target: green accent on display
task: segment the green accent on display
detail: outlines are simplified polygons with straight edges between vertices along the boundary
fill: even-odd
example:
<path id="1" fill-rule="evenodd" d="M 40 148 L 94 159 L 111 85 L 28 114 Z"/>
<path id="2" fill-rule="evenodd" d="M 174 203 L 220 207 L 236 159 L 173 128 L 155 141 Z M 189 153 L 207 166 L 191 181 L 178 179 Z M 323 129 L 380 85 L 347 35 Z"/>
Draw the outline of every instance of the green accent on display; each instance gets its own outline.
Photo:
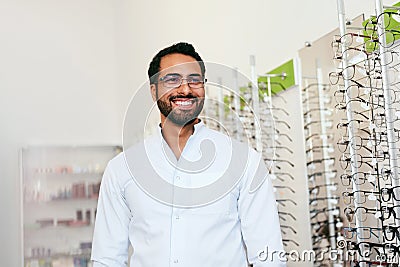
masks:
<path id="1" fill-rule="evenodd" d="M 287 75 L 284 77 L 272 77 L 270 78 L 271 86 L 271 90 L 272 94 L 276 94 L 281 91 L 285 90 L 295 85 L 295 80 L 294 63 L 293 59 L 292 59 L 283 64 L 269 72 L 266 74 L 280 74 L 284 73 Z M 258 78 L 258 84 L 262 95 L 266 93 L 267 94 L 268 94 L 268 90 L 267 86 L 268 82 L 268 78 L 266 76 L 262 76 Z M 262 83 L 262 86 L 259 85 Z"/>
<path id="2" fill-rule="evenodd" d="M 224 95 L 224 99 L 223 100 L 224 104 L 224 108 L 225 116 L 226 117 L 232 107 L 231 106 L 233 102 L 233 95 Z"/>
<path id="3" fill-rule="evenodd" d="M 364 41 L 366 48 L 366 52 L 372 52 L 379 49 L 379 43 L 378 41 L 379 37 L 377 29 L 377 17 L 372 15 L 369 19 L 365 20 L 362 24 L 364 28 L 363 35 L 366 35 L 370 37 L 364 37 Z M 397 9 L 389 8 L 384 10 L 384 17 L 383 19 L 385 27 L 385 31 L 386 43 L 392 43 L 395 41 L 400 39 L 400 22 L 392 18 L 391 14 L 398 14 L 399 10 Z M 392 6 L 396 7 L 400 7 L 400 1 Z"/>

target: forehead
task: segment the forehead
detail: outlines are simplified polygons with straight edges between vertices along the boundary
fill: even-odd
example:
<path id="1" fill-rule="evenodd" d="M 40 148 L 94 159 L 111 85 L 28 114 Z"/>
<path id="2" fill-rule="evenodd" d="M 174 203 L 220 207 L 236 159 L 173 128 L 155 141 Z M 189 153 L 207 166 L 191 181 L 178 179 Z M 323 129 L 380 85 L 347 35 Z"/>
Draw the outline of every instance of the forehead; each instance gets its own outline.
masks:
<path id="1" fill-rule="evenodd" d="M 162 76 L 169 73 L 178 73 L 184 76 L 187 75 L 195 73 L 201 74 L 201 69 L 199 63 L 193 57 L 181 54 L 172 54 L 165 56 L 161 59 L 160 64 L 160 76 Z"/>

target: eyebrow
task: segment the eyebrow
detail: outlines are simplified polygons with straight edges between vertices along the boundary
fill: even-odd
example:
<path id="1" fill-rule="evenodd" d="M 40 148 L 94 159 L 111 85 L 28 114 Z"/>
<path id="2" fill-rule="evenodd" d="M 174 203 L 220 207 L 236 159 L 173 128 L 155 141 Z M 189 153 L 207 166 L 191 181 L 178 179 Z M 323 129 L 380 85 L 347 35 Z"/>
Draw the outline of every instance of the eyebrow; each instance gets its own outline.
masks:
<path id="1" fill-rule="evenodd" d="M 177 76 L 184 77 L 179 73 L 168 73 L 163 77 L 168 76 Z M 201 74 L 195 73 L 191 73 L 193 74 L 190 74 L 186 77 L 201 77 Z"/>

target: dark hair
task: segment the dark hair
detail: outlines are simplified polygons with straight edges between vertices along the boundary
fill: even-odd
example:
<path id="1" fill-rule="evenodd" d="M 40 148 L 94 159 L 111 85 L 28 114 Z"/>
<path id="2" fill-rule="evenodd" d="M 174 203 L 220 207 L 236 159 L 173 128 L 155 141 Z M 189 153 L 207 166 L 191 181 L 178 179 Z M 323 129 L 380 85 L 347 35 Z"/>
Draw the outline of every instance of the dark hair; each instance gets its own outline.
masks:
<path id="1" fill-rule="evenodd" d="M 149 66 L 148 75 L 150 80 L 150 84 L 156 83 L 158 79 L 158 73 L 160 70 L 160 63 L 162 58 L 167 55 L 174 54 L 181 54 L 193 57 L 197 62 L 198 60 L 201 70 L 203 77 L 205 73 L 205 66 L 203 61 L 199 54 L 195 50 L 192 44 L 181 42 L 172 45 L 163 49 L 156 54 L 153 58 Z"/>

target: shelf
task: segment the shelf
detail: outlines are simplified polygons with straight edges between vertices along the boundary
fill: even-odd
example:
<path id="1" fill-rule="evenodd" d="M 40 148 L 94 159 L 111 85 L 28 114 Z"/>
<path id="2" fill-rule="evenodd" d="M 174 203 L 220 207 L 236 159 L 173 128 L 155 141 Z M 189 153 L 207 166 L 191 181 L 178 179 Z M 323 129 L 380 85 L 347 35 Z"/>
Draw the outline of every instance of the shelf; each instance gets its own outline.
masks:
<path id="1" fill-rule="evenodd" d="M 41 178 L 44 177 L 51 177 L 64 178 L 69 176 L 74 177 L 79 176 L 92 177 L 92 176 L 96 177 L 100 177 L 103 175 L 104 171 L 100 171 L 102 172 L 98 172 L 74 173 L 40 173 L 36 172 L 32 175 L 36 177 L 40 176 Z"/>
<path id="2" fill-rule="evenodd" d="M 27 257 L 25 257 L 25 260 L 29 261 L 34 260 L 43 260 L 50 259 L 52 260 L 62 258 L 72 258 L 70 257 L 85 258 L 90 259 L 91 253 L 91 249 L 87 249 L 83 250 L 77 249 L 77 251 L 76 252 L 68 253 L 59 253 L 51 254 L 47 256 L 37 256 L 31 257 L 33 256 Z"/>
<path id="3" fill-rule="evenodd" d="M 55 267 L 64 266 L 87 266 L 90 256 L 90 251 L 101 178 L 109 160 L 118 154 L 122 149 L 117 146 L 53 146 L 48 147 L 30 147 L 22 150 L 21 159 L 21 183 L 22 221 L 21 225 L 24 262 L 24 266 L 51 266 Z"/>
<path id="4" fill-rule="evenodd" d="M 61 204 L 78 202 L 82 204 L 83 203 L 91 203 L 96 202 L 96 204 L 98 199 L 97 197 L 95 198 L 72 198 L 60 199 L 56 199 L 45 201 L 24 201 L 24 205 L 31 206 L 36 206 L 53 205 L 51 204 L 57 205 Z"/>
<path id="5" fill-rule="evenodd" d="M 61 225 L 53 226 L 42 226 L 38 223 L 34 224 L 26 224 L 24 225 L 24 229 L 25 231 L 29 231 L 30 233 L 39 232 L 46 232 L 44 231 L 53 232 L 62 231 L 64 232 L 69 230 L 71 231 L 75 231 L 79 229 L 84 230 L 93 230 L 93 224 L 88 223 L 80 225 Z"/>

